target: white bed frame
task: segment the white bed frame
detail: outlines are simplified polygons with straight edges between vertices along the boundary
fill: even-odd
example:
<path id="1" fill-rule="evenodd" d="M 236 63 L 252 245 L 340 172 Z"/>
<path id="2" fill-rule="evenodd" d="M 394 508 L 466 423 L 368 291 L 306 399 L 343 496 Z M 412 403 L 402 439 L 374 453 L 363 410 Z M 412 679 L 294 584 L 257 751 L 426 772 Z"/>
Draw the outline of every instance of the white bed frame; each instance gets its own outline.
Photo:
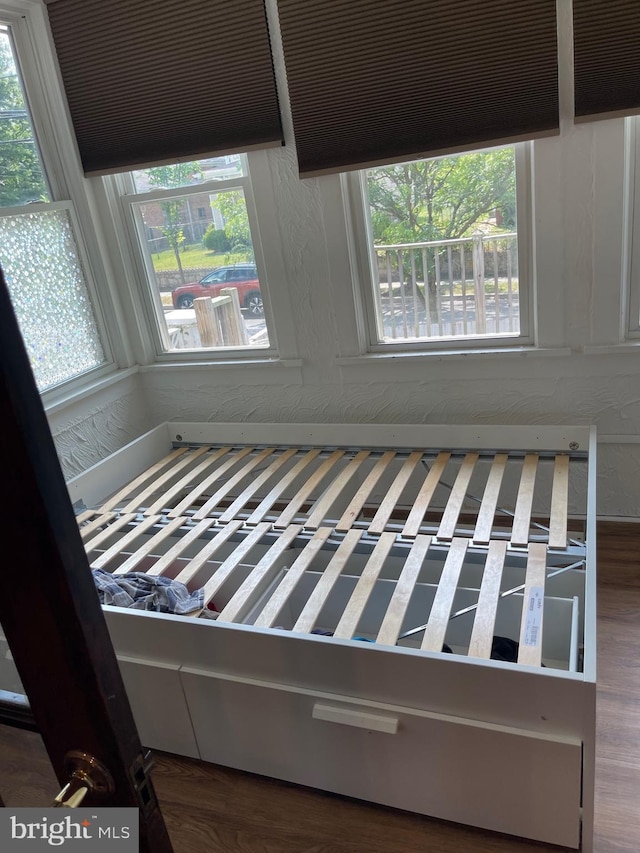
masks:
<path id="1" fill-rule="evenodd" d="M 91 565 L 113 572 L 142 571 L 178 578 L 191 589 L 202 587 L 219 612 L 217 620 L 104 607 L 142 741 L 152 747 L 454 821 L 592 852 L 595 710 L 595 431 L 586 427 L 539 427 L 221 424 L 166 423 L 68 483 Z M 517 664 L 489 659 L 494 633 L 520 641 Z M 570 532 L 576 517 L 582 532 Z"/>

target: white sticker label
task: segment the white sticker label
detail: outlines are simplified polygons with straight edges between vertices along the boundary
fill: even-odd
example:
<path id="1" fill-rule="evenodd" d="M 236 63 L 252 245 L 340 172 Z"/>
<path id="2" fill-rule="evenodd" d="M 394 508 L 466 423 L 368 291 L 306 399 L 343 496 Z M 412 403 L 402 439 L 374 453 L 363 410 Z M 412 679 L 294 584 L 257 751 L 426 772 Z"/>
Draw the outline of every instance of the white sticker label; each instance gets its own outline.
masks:
<path id="1" fill-rule="evenodd" d="M 536 647 L 540 644 L 543 612 L 544 590 L 540 587 L 533 587 L 530 591 L 527 608 L 524 637 L 524 645 Z"/>

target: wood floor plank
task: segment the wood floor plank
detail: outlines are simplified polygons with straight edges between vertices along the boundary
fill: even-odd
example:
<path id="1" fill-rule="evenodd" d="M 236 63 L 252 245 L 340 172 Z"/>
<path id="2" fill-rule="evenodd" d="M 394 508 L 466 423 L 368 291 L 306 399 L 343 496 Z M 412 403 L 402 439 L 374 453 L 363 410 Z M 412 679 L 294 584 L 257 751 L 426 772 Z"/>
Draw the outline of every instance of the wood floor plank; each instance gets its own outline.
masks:
<path id="1" fill-rule="evenodd" d="M 504 540 L 492 540 L 489 545 L 486 558 L 468 653 L 470 657 L 489 659 L 491 655 L 492 643 L 504 564 L 508 543 Z"/>
<path id="2" fill-rule="evenodd" d="M 402 628 L 403 621 L 420 574 L 421 569 L 432 541 L 432 537 L 428 535 L 418 534 L 413 543 L 397 582 L 390 602 L 376 639 L 377 643 L 388 645 L 395 645 Z"/>
<path id="3" fill-rule="evenodd" d="M 508 458 L 508 453 L 497 453 L 493 460 L 485 488 L 477 518 L 473 538 L 474 542 L 481 544 L 488 544 L 491 538 L 494 518 L 498 503 L 499 495 Z"/>
<path id="4" fill-rule="evenodd" d="M 414 537 L 418 534 L 424 518 L 443 473 L 451 456 L 451 452 L 440 452 L 436 458 L 430 468 L 423 484 L 414 502 L 402 532 L 403 536 L 409 538 Z"/>
<path id="5" fill-rule="evenodd" d="M 442 651 L 443 645 L 460 574 L 468 546 L 468 539 L 454 538 L 450 545 L 434 599 L 426 628 L 421 645 L 422 650 L 429 651 Z"/>
<path id="6" fill-rule="evenodd" d="M 367 604 L 389 553 L 396 539 L 396 535 L 391 532 L 383 532 L 368 559 L 334 632 L 334 636 L 340 638 L 351 639 L 357 631 L 358 625 Z"/>
<path id="7" fill-rule="evenodd" d="M 568 499 L 569 489 L 569 471 L 570 457 L 566 454 L 560 454 L 555 457 L 551 502 L 549 538 L 549 547 L 563 549 L 567 546 Z"/>
<path id="8" fill-rule="evenodd" d="M 542 661 L 542 646 L 546 565 L 547 546 L 542 543 L 530 543 L 527 563 L 519 645 L 518 663 L 533 666 L 540 666 Z"/>

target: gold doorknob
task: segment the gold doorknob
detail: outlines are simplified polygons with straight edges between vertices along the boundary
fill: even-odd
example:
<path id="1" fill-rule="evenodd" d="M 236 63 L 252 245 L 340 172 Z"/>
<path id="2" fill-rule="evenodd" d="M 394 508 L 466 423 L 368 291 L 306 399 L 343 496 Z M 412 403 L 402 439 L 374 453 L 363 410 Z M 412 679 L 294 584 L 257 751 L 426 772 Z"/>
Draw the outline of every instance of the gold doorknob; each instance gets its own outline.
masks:
<path id="1" fill-rule="evenodd" d="M 107 796 L 115 790 L 113 779 L 108 769 L 95 757 L 85 752 L 73 750 L 67 753 L 64 759 L 64 766 L 70 777 L 69 781 L 55 798 L 52 806 L 74 808 L 79 806 L 89 791 L 96 796 Z"/>

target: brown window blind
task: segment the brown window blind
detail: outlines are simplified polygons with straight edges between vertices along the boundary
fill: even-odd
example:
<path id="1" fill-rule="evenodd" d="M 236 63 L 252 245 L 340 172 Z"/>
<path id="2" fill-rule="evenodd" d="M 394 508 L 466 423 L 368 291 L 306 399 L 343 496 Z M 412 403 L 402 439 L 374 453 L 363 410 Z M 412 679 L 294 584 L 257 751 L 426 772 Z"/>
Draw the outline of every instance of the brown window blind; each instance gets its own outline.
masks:
<path id="1" fill-rule="evenodd" d="M 300 171 L 302 176 L 400 160 L 498 142 L 558 132 L 556 0 L 348 0 L 277 0 Z"/>
<path id="2" fill-rule="evenodd" d="M 606 118 L 614 114 L 628 114 L 640 111 L 640 0 L 573 0 L 574 29 L 574 61 L 575 113 L 578 120 L 592 119 L 602 114 Z"/>
<path id="3" fill-rule="evenodd" d="M 50 24 L 82 162 L 86 174 L 121 171 L 133 168 L 281 144 L 282 136 L 275 83 L 263 0 L 47 0 Z"/>

